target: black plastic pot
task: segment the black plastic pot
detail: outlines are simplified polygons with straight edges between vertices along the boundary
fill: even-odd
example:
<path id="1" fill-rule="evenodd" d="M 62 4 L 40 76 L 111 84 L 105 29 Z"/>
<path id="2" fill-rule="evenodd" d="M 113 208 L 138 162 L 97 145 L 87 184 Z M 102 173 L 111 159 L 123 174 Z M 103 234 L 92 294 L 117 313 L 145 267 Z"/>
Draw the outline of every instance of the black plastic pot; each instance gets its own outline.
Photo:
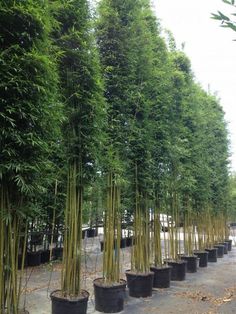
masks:
<path id="1" fill-rule="evenodd" d="M 219 258 L 223 258 L 224 256 L 224 245 L 218 244 L 219 245 L 214 245 L 214 247 L 218 249 L 217 252 L 217 257 Z"/>
<path id="2" fill-rule="evenodd" d="M 56 247 L 52 249 L 52 253 L 54 261 L 55 260 L 61 260 L 63 256 L 63 247 Z"/>
<path id="3" fill-rule="evenodd" d="M 50 260 L 50 250 L 48 249 L 46 250 L 42 250 L 41 253 L 41 264 L 44 264 L 49 262 Z"/>
<path id="4" fill-rule="evenodd" d="M 86 230 L 86 235 L 88 238 L 92 238 L 98 235 L 97 234 L 97 233 L 95 228 L 90 228 Z"/>
<path id="5" fill-rule="evenodd" d="M 217 262 L 217 254 L 218 248 L 206 248 L 205 251 L 207 251 L 209 253 L 208 256 L 208 262 Z"/>
<path id="6" fill-rule="evenodd" d="M 86 238 L 85 237 L 86 230 L 82 230 L 82 239 Z"/>
<path id="7" fill-rule="evenodd" d="M 228 254 L 228 242 L 219 242 L 219 244 L 224 246 L 224 254 Z"/>
<path id="8" fill-rule="evenodd" d="M 194 251 L 194 255 L 196 255 L 199 259 L 199 267 L 207 267 L 208 263 L 208 256 L 209 252 L 203 251 Z"/>
<path id="9" fill-rule="evenodd" d="M 100 312 L 107 313 L 116 313 L 122 311 L 124 307 L 125 290 L 126 286 L 126 281 L 121 279 L 119 284 L 109 285 L 109 286 L 104 284 L 102 278 L 98 278 L 93 281 L 94 288 L 95 302 L 95 310 Z"/>
<path id="10" fill-rule="evenodd" d="M 167 261 L 168 265 L 172 267 L 171 272 L 171 280 L 176 281 L 181 281 L 185 280 L 186 274 L 187 265 L 187 261 L 183 260 L 179 261 Z"/>
<path id="11" fill-rule="evenodd" d="M 187 262 L 186 267 L 187 265 L 186 270 L 186 272 L 190 273 L 194 273 L 197 272 L 197 267 L 198 257 L 194 255 L 189 256 L 187 255 L 183 255 L 182 254 L 181 259 L 186 261 Z"/>
<path id="12" fill-rule="evenodd" d="M 166 266 L 166 265 L 162 267 L 150 267 L 150 270 L 154 273 L 153 286 L 155 288 L 166 288 L 170 287 L 171 273 L 172 266 Z"/>
<path id="13" fill-rule="evenodd" d="M 232 239 L 227 239 L 229 240 L 225 240 L 225 242 L 228 242 L 228 251 L 232 251 Z"/>
<path id="14" fill-rule="evenodd" d="M 27 258 L 28 266 L 39 266 L 41 263 L 41 251 L 39 250 L 40 251 L 32 252 L 28 252 L 27 254 Z"/>
<path id="15" fill-rule="evenodd" d="M 129 271 L 126 271 L 127 283 L 129 291 L 129 296 L 138 298 L 142 297 L 143 298 L 152 296 L 152 289 L 153 285 L 154 273 L 153 272 L 143 273 L 137 273 Z"/>
<path id="16" fill-rule="evenodd" d="M 88 291 L 83 290 L 81 291 L 82 295 L 81 297 L 75 300 L 71 300 L 59 297 L 57 294 L 61 293 L 59 292 L 61 291 L 57 290 L 53 292 L 52 292 L 50 296 L 51 297 L 52 305 L 52 314 L 86 314 L 87 310 L 87 306 L 89 295 Z"/>

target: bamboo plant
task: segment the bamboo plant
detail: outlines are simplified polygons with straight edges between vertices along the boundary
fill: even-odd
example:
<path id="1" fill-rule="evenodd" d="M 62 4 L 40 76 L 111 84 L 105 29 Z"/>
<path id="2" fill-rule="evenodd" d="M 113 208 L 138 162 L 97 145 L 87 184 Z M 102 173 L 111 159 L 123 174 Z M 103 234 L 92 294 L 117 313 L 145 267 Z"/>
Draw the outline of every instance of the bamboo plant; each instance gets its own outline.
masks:
<path id="1" fill-rule="evenodd" d="M 103 277 L 105 285 L 109 285 L 120 282 L 120 252 L 121 230 L 121 219 L 120 196 L 120 188 L 118 180 L 118 176 L 110 172 L 107 176 L 107 204 L 105 213 L 104 226 L 104 241 L 103 264 Z"/>
<path id="2" fill-rule="evenodd" d="M 65 213 L 65 225 L 63 259 L 63 266 L 61 280 L 61 295 L 69 299 L 74 298 L 78 298 L 82 294 L 81 285 L 81 268 L 82 215 L 85 189 L 89 186 L 96 175 L 98 159 L 103 140 L 103 119 L 106 114 L 103 97 L 103 89 L 100 75 L 100 71 L 93 34 L 91 30 L 90 15 L 89 5 L 87 0 L 73 0 L 71 1 L 55 1 L 51 2 L 51 11 L 56 20 L 56 26 L 52 35 L 56 46 L 60 53 L 59 64 L 60 88 L 61 96 L 63 103 L 65 116 L 63 128 L 64 136 L 64 145 L 66 153 L 67 181 L 67 187 Z"/>
<path id="3" fill-rule="evenodd" d="M 65 297 L 75 297 L 80 295 L 81 289 L 81 282 L 80 278 L 81 266 L 81 253 L 82 231 L 82 214 L 83 198 L 82 171 L 82 164 L 78 165 L 75 160 L 69 167 L 67 189 L 67 197 L 65 209 L 65 221 L 64 225 L 65 229 L 64 236 L 63 264 L 62 271 L 62 281 L 61 279 L 62 287 L 62 292 Z M 77 175 L 79 170 L 79 176 Z"/>
<path id="4" fill-rule="evenodd" d="M 150 225 L 149 210 L 148 203 L 147 194 L 142 192 L 139 185 L 138 178 L 138 167 L 136 162 L 135 167 L 135 199 L 134 222 L 134 238 L 135 244 L 132 248 L 131 261 L 131 270 L 138 273 L 148 273 L 150 270 Z"/>

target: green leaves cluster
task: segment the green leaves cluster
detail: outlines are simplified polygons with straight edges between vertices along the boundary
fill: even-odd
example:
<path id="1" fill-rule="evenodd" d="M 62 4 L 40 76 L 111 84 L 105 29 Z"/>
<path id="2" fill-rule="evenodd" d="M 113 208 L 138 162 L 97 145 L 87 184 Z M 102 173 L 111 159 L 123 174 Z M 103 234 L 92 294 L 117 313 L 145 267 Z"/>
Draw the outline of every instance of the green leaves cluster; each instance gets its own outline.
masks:
<path id="1" fill-rule="evenodd" d="M 232 19 L 236 16 L 236 12 L 230 14 L 231 16 L 226 15 L 220 11 L 216 12 L 218 13 L 213 13 L 212 16 L 213 19 L 221 21 L 221 27 L 224 27 L 232 29 L 234 31 L 236 31 L 236 21 Z M 234 0 L 221 0 L 225 3 L 233 7 L 235 11 L 235 9 L 236 5 Z"/>

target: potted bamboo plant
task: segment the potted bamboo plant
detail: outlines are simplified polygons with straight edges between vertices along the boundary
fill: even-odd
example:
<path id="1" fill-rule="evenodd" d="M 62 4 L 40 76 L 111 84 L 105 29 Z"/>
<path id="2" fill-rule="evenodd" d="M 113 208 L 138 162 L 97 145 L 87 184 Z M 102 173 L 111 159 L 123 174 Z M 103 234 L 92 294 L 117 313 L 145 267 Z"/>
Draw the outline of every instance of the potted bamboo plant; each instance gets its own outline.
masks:
<path id="1" fill-rule="evenodd" d="M 135 162 L 135 174 L 134 178 L 135 196 L 134 224 L 134 240 L 135 242 L 132 248 L 131 255 L 131 270 L 126 271 L 127 283 L 129 290 L 129 295 L 133 297 L 148 297 L 152 296 L 152 292 L 154 273 L 150 269 L 150 212 L 146 193 L 143 193 L 139 179 L 137 162 Z"/>
<path id="2" fill-rule="evenodd" d="M 162 208 L 160 200 L 160 196 L 156 193 L 153 222 L 153 227 L 152 252 L 154 256 L 153 261 L 153 265 L 150 269 L 154 274 L 153 287 L 156 288 L 167 288 L 170 286 L 171 272 L 171 266 L 167 266 L 169 265 L 163 261 L 163 259 L 161 237 L 162 223 L 164 227 L 163 229 L 164 233 L 164 250 L 166 253 L 166 230 L 167 226 L 163 223 L 162 219 L 161 208 Z M 164 257 L 167 258 L 167 256 Z"/>
<path id="3" fill-rule="evenodd" d="M 183 229 L 184 235 L 184 254 L 181 254 L 181 259 L 186 260 L 187 262 L 187 272 L 189 272 L 193 273 L 197 272 L 197 256 L 193 254 L 195 239 L 195 234 L 196 228 L 194 222 L 194 214 L 191 208 L 190 207 L 190 202 L 188 197 L 185 202 L 184 215 L 184 227 L 183 225 L 184 231 Z"/>
<path id="4" fill-rule="evenodd" d="M 169 227 L 169 257 L 167 260 L 168 265 L 172 266 L 171 275 L 171 280 L 180 281 L 181 281 L 185 280 L 186 272 L 186 266 L 187 262 L 183 260 L 181 260 L 180 234 L 181 230 L 182 229 L 178 228 L 179 224 L 179 197 L 178 193 L 175 189 L 169 193 L 168 197 L 168 201 L 170 205 L 170 210 L 171 216 L 174 222 L 174 223 L 170 224 Z"/>
<path id="5" fill-rule="evenodd" d="M 197 240 L 195 243 L 194 255 L 198 256 L 199 260 L 199 267 L 207 267 L 208 265 L 208 256 L 209 252 L 205 251 L 205 238 L 204 229 L 205 231 L 204 219 L 205 217 L 203 209 L 202 211 L 197 211 L 196 214 L 196 224 L 197 232 L 196 237 L 197 235 Z"/>
<path id="6" fill-rule="evenodd" d="M 124 306 L 124 300 L 126 284 L 126 281 L 120 278 L 120 251 L 121 229 L 121 218 L 120 195 L 120 184 L 118 180 L 118 176 L 109 171 L 107 178 L 107 203 L 104 220 L 104 236 L 103 265 L 103 277 L 94 280 L 95 308 L 98 311 L 106 313 L 114 313 L 122 311 Z"/>
<path id="7" fill-rule="evenodd" d="M 210 205 L 208 204 L 205 211 L 205 242 L 206 246 L 205 250 L 209 253 L 208 256 L 208 262 L 217 262 L 217 260 L 218 248 L 214 248 L 215 238 L 214 240 L 214 235 L 213 220 L 214 214 Z"/>
<path id="8" fill-rule="evenodd" d="M 101 146 L 102 138 L 103 115 L 105 114 L 103 92 L 93 34 L 91 31 L 89 5 L 86 0 L 71 0 L 73 1 L 51 2 L 51 10 L 57 22 L 52 34 L 55 44 L 60 52 L 59 67 L 61 97 L 64 105 L 65 118 L 63 127 L 64 137 L 64 145 L 66 149 L 67 173 L 67 184 L 66 203 L 64 217 L 63 255 L 61 283 L 61 289 L 51 293 L 52 309 L 52 314 L 65 313 L 86 313 L 89 293 L 81 288 L 81 275 L 82 235 L 82 216 L 85 190 L 91 183 L 93 177 L 97 170 L 97 156 Z"/>

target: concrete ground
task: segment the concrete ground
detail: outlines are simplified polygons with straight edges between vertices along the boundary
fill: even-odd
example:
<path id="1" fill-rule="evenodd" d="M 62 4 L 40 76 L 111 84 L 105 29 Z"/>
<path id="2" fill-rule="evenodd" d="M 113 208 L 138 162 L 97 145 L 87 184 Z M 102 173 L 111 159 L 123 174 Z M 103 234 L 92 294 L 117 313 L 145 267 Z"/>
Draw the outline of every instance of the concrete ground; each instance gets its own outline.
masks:
<path id="1" fill-rule="evenodd" d="M 186 275 L 186 280 L 182 282 L 177 282 L 171 281 L 171 287 L 167 289 L 154 289 L 152 298 L 138 299 L 129 297 L 127 292 L 123 314 L 141 314 L 148 313 L 173 314 L 171 313 L 182 314 L 216 314 L 225 314 L 236 313 L 236 247 L 234 246 L 232 251 L 223 258 L 219 259 L 217 263 L 209 263 L 207 268 L 198 268 L 197 273 Z M 23 301 L 27 310 L 32 314 L 51 314 L 50 292 L 60 288 L 60 277 L 61 263 L 54 263 L 53 266 L 48 265 L 32 268 L 27 268 L 25 294 L 23 296 Z M 88 314 L 96 314 L 100 312 L 94 311 L 94 300 L 92 280 L 102 275 L 101 269 L 102 255 L 100 251 L 99 237 L 92 239 L 85 239 L 84 247 L 83 279 L 82 281 L 83 287 L 90 292 L 90 298 L 88 306 Z M 130 247 L 122 250 L 122 263 L 123 271 L 129 268 L 130 254 Z"/>

